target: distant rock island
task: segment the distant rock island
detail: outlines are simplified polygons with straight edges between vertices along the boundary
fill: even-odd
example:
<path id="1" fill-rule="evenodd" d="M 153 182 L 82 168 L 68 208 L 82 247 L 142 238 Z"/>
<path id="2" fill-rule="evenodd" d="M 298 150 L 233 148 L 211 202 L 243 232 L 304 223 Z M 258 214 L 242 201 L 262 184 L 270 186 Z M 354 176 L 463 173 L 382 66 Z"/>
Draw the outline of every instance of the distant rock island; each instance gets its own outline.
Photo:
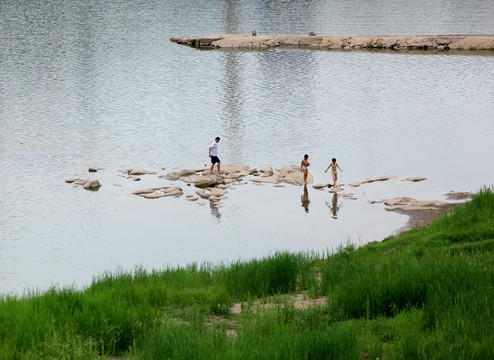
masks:
<path id="1" fill-rule="evenodd" d="M 202 37 L 174 37 L 169 40 L 175 43 L 202 49 L 267 49 L 277 47 L 303 47 L 315 49 L 342 49 L 346 50 L 359 49 L 420 50 L 437 50 L 441 51 L 454 50 L 489 50 L 494 51 L 494 35 L 425 35 L 403 36 L 373 36 L 369 35 L 361 36 L 318 36 L 312 32 L 307 35 L 259 35 L 253 31 L 251 35 L 219 34 L 215 34 Z"/>

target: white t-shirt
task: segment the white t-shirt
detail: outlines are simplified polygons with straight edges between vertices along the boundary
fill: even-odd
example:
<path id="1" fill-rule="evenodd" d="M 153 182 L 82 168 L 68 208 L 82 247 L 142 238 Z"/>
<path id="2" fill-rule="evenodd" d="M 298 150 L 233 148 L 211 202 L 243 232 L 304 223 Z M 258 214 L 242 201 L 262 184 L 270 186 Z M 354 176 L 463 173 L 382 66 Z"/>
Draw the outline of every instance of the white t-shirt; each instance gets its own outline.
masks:
<path id="1" fill-rule="evenodd" d="M 211 150 L 210 154 L 212 155 L 210 156 L 217 156 L 218 154 L 218 143 L 214 140 L 213 140 L 210 145 Z"/>

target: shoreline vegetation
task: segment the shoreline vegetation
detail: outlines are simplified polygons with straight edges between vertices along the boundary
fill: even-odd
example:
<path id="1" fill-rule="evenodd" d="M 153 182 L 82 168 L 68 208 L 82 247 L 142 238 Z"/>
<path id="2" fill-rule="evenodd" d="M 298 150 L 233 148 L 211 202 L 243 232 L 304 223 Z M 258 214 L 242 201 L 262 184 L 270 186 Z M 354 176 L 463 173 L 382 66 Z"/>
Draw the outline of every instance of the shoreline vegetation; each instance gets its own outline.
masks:
<path id="1" fill-rule="evenodd" d="M 312 32 L 307 35 L 258 35 L 254 30 L 252 35 L 230 34 L 214 34 L 202 37 L 171 37 L 170 41 L 179 44 L 202 49 L 268 49 L 278 47 L 288 47 L 297 48 L 301 47 L 313 49 L 339 49 L 347 50 L 370 49 L 409 50 L 427 50 L 444 51 L 453 50 L 465 51 L 472 50 L 477 51 L 494 50 L 494 34 L 466 35 L 423 35 L 401 36 L 383 35 L 341 36 L 319 36 Z"/>
<path id="2" fill-rule="evenodd" d="M 106 273 L 96 278 L 86 290 L 52 288 L 47 292 L 0 298 L 0 359 L 326 359 L 494 359 L 494 187 L 484 187 L 466 203 L 453 209 L 427 227 L 414 229 L 399 237 L 390 237 L 381 242 L 366 245 L 359 248 L 350 243 L 326 254 L 278 252 L 264 258 L 223 264 L 205 264 L 149 271 L 137 268 L 131 273 Z"/>

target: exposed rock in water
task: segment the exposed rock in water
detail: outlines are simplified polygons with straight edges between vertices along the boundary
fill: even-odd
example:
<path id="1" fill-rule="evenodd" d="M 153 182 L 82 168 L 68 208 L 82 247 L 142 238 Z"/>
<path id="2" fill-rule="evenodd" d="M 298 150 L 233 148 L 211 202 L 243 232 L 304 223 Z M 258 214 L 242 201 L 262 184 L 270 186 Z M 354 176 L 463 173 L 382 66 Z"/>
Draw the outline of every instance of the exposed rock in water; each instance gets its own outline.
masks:
<path id="1" fill-rule="evenodd" d="M 378 181 L 386 181 L 393 178 L 394 178 L 398 177 L 394 175 L 388 175 L 384 176 L 380 176 L 372 178 L 368 178 L 364 180 L 356 181 L 348 184 L 353 187 L 357 187 L 363 184 L 370 183 Z"/>
<path id="2" fill-rule="evenodd" d="M 92 180 L 89 180 L 84 183 L 83 188 L 87 190 L 97 191 L 102 185 L 101 186 L 100 182 L 96 179 Z"/>
<path id="3" fill-rule="evenodd" d="M 336 185 L 336 186 L 332 188 L 333 189 L 328 192 L 330 193 L 338 193 L 344 190 L 343 185 Z"/>
<path id="4" fill-rule="evenodd" d="M 328 183 L 324 184 L 314 184 L 313 187 L 315 189 L 323 189 L 327 187 L 331 187 L 332 185 Z"/>
<path id="5" fill-rule="evenodd" d="M 173 37 L 169 40 L 175 43 L 198 48 L 206 48 L 210 49 L 225 48 L 250 49 L 264 49 L 278 47 L 308 47 L 312 49 L 379 49 L 402 50 L 433 50 L 437 51 L 458 50 L 494 50 L 494 35 L 424 35 L 402 36 L 375 36 L 371 35 L 357 36 L 316 36 L 311 33 L 307 35 L 260 35 L 256 36 L 233 34 L 215 34 L 202 37 Z"/>
<path id="6" fill-rule="evenodd" d="M 407 177 L 406 180 L 412 182 L 418 182 L 426 180 L 428 178 L 422 177 Z"/>
<path id="7" fill-rule="evenodd" d="M 371 204 L 378 204 L 383 203 L 386 201 L 384 200 L 376 200 L 378 201 L 374 200 L 369 200 L 368 203 Z"/>
<path id="8" fill-rule="evenodd" d="M 164 193 L 151 193 L 147 194 L 142 194 L 141 196 L 147 199 L 153 199 L 160 198 L 166 196 Z"/>
<path id="9" fill-rule="evenodd" d="M 156 191 L 153 189 L 145 189 L 143 190 L 137 190 L 132 192 L 132 194 L 136 195 L 140 195 L 153 193 Z"/>
<path id="10" fill-rule="evenodd" d="M 129 173 L 129 175 L 134 176 L 145 175 L 150 174 L 154 174 L 154 172 L 151 172 L 147 170 L 131 170 Z"/>
<path id="11" fill-rule="evenodd" d="M 451 191 L 445 195 L 448 200 L 463 200 L 470 199 L 472 196 L 473 195 L 469 192 L 465 192 Z"/>
<path id="12" fill-rule="evenodd" d="M 196 193 L 198 195 L 203 199 L 209 199 L 210 196 L 212 196 L 212 194 L 211 192 L 206 190 L 207 189 L 199 189 L 201 190 L 197 190 Z"/>
<path id="13" fill-rule="evenodd" d="M 89 172 L 97 172 L 97 169 L 93 168 L 89 168 L 88 171 Z"/>
<path id="14" fill-rule="evenodd" d="M 183 189 L 180 187 L 176 186 L 174 187 L 159 187 L 148 189 L 134 191 L 133 194 L 136 195 L 149 199 L 153 199 L 168 196 L 181 196 L 183 193 Z"/>
<path id="15" fill-rule="evenodd" d="M 96 191 L 102 186 L 98 180 L 96 179 L 90 180 L 74 178 L 69 178 L 64 181 L 67 183 L 71 183 L 75 186 L 81 186 L 85 189 L 87 190 Z"/>
<path id="16" fill-rule="evenodd" d="M 164 188 L 164 192 L 165 196 L 175 196 L 177 197 L 183 195 L 183 190 L 181 187 L 177 186 L 169 188 L 165 189 Z"/>
<path id="17" fill-rule="evenodd" d="M 283 183 L 287 183 L 295 185 L 304 185 L 304 181 L 303 174 L 300 170 L 300 166 L 294 165 L 284 167 L 275 169 L 276 172 L 271 175 L 264 175 L 260 177 L 251 180 L 252 182 L 257 183 L 270 183 L 274 184 Z M 308 184 L 313 183 L 313 176 L 309 173 L 307 179 Z M 268 170 L 267 168 L 262 170 Z"/>
<path id="18" fill-rule="evenodd" d="M 268 167 L 263 168 L 259 170 L 259 172 L 265 174 L 263 175 L 269 176 L 273 175 L 273 171 L 272 167 L 268 166 Z"/>
<path id="19" fill-rule="evenodd" d="M 194 182 L 194 186 L 200 188 L 205 188 L 210 187 L 217 184 L 217 180 L 216 179 L 212 177 L 202 176 L 201 179 L 198 180 Z"/>

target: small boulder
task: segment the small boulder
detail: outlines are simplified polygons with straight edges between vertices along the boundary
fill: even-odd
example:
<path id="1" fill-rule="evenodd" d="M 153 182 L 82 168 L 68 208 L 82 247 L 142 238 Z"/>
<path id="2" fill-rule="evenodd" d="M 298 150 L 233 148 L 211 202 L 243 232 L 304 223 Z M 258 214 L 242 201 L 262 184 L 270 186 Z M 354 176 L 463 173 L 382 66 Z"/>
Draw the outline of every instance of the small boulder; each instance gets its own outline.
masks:
<path id="1" fill-rule="evenodd" d="M 89 190 L 96 191 L 102 186 L 98 180 L 96 179 L 92 180 L 88 180 L 83 186 L 84 189 Z"/>
<path id="2" fill-rule="evenodd" d="M 80 179 L 77 178 L 69 178 L 64 181 L 67 183 L 73 183 L 77 181 L 78 180 Z"/>
<path id="3" fill-rule="evenodd" d="M 88 171 L 89 172 L 97 172 L 97 169 L 93 168 L 89 168 Z"/>
<path id="4" fill-rule="evenodd" d="M 195 181 L 194 186 L 200 188 L 204 188 L 212 186 L 216 184 L 217 182 L 215 178 L 205 176 L 199 180 Z"/>

